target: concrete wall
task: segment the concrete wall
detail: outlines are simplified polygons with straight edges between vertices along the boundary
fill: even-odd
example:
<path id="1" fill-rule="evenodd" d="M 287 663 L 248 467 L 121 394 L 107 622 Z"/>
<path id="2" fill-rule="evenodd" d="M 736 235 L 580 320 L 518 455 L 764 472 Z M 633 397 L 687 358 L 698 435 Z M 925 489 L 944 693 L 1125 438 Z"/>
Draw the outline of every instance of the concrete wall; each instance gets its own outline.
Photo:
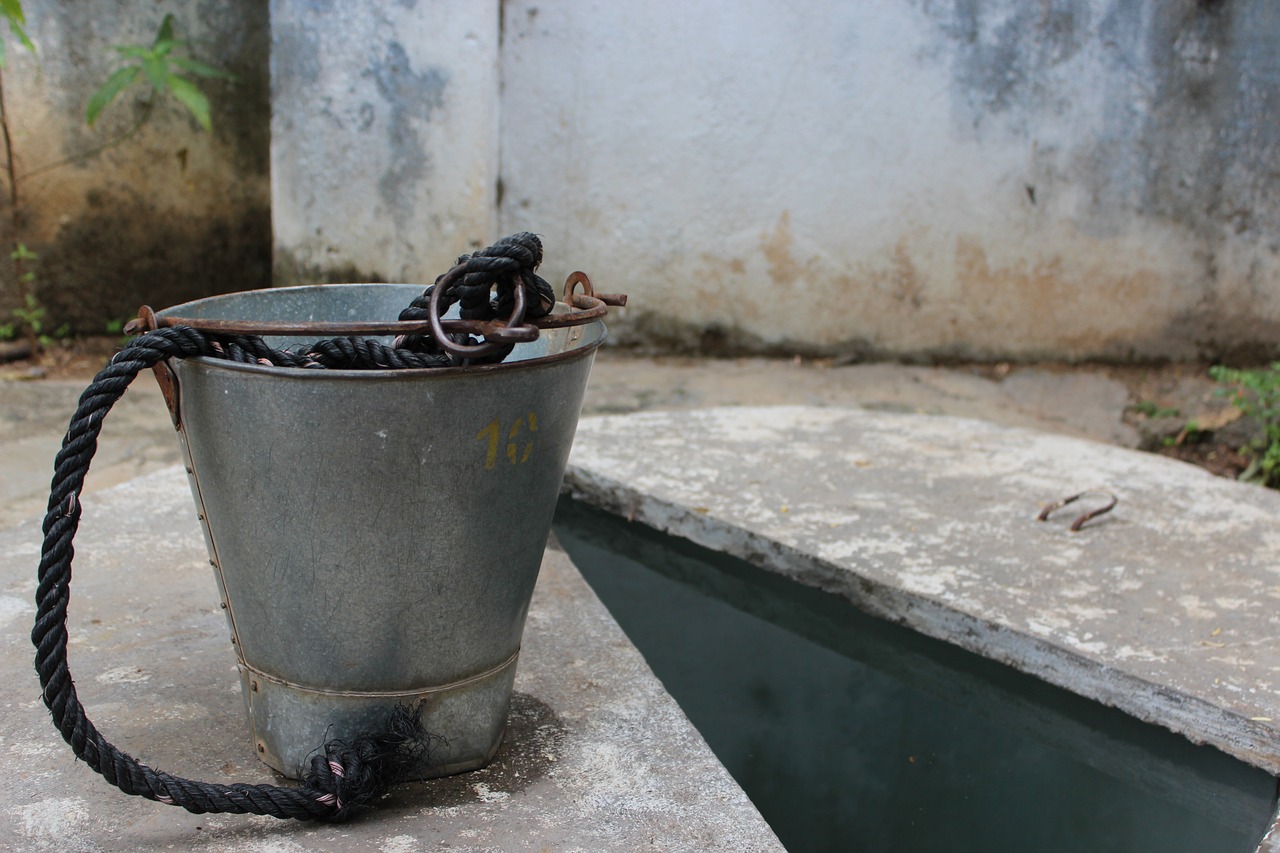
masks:
<path id="1" fill-rule="evenodd" d="M 214 133 L 206 133 L 175 103 L 163 103 L 143 131 L 127 143 L 102 154 L 19 182 L 19 238 L 42 256 L 36 269 L 42 297 L 54 325 L 69 321 L 83 332 L 102 333 L 107 320 L 132 315 L 144 301 L 160 307 L 202 295 L 270 284 L 270 230 L 268 168 L 268 16 L 258 0 L 185 3 L 148 0 L 24 0 L 30 33 L 38 48 L 38 61 L 9 42 L 10 64 L 4 75 L 4 88 L 19 173 L 25 174 L 69 155 L 94 148 L 131 125 L 145 93 L 139 88 L 111 107 L 92 130 L 84 122 L 86 101 L 115 66 L 114 44 L 150 43 L 165 13 L 175 14 L 178 37 L 194 40 L 198 57 L 238 74 L 236 82 L 214 81 L 203 85 L 212 102 Z M 15 290 L 8 258 L 0 266 L 0 319 L 7 319 Z M 8 255 L 12 225 L 6 193 L 0 211 L 3 253 Z"/>
<path id="2" fill-rule="evenodd" d="M 856 3 L 724 0 L 691 4 L 509 1 L 504 4 L 501 232 L 528 228 L 544 233 L 555 272 L 586 268 L 605 289 L 630 291 L 633 306 L 615 328 L 624 340 L 689 347 L 970 358 L 1128 358 L 1276 355 L 1280 324 L 1280 5 L 1271 0 L 868 0 Z"/>
<path id="3" fill-rule="evenodd" d="M 163 306 L 200 294 L 266 285 L 273 256 L 277 283 L 347 279 L 429 280 L 461 253 L 518 228 L 540 231 L 548 242 L 548 278 L 585 268 L 607 289 L 630 291 L 634 305 L 613 323 L 620 340 L 686 348 L 961 358 L 1113 358 L 1273 356 L 1280 330 L 1280 5 L 1268 0 L 868 0 L 859 3 L 711 0 L 697 4 L 430 0 L 345 4 L 330 0 L 273 0 L 268 7 L 253 1 L 26 0 L 41 63 L 16 51 L 4 79 L 20 172 L 93 146 L 128 124 L 140 98 L 115 106 L 95 132 L 83 127 L 84 101 L 111 68 L 110 44 L 147 41 L 167 10 L 208 60 L 235 70 L 238 83 L 211 82 L 216 132 L 204 135 L 177 106 L 166 105 L 137 139 L 100 157 L 21 182 L 20 237 L 41 254 L 40 282 L 52 315 L 92 332 L 145 301 Z M 274 108 L 268 124 L 268 47 Z"/>
<path id="4" fill-rule="evenodd" d="M 343 3 L 336 0 L 272 0 L 272 189 L 277 284 L 324 281 L 429 281 L 453 264 L 459 254 L 486 245 L 496 238 L 499 3 L 404 0 L 394 3 Z"/>

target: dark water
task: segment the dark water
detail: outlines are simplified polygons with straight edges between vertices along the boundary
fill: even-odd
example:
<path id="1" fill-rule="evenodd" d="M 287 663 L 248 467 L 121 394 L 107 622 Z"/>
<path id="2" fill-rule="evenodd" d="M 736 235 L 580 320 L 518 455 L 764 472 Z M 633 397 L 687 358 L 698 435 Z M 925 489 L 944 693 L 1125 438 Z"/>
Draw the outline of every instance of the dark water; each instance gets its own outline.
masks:
<path id="1" fill-rule="evenodd" d="M 962 650 L 863 614 L 840 598 L 796 584 L 737 560 L 562 499 L 554 527 L 559 541 L 700 732 L 791 851 L 860 851 L 892 853 L 983 851 L 1114 853 L 1253 853 L 1276 806 L 1277 779 L 1223 754 Z"/>

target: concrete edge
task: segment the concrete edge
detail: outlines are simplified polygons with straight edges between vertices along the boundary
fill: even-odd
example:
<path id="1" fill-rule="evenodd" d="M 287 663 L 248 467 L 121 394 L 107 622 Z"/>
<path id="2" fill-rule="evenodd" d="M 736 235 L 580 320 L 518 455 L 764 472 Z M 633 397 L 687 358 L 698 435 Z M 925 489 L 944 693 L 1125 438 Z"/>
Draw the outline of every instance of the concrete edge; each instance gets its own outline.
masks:
<path id="1" fill-rule="evenodd" d="M 656 498 L 626 484 L 588 471 L 570 461 L 561 492 L 614 514 L 747 561 L 766 570 L 846 598 L 865 611 L 1036 676 L 1052 684 L 1183 735 L 1196 744 L 1208 744 L 1255 767 L 1280 776 L 1280 760 L 1272 735 L 1265 726 L 1183 692 L 1117 671 L 1036 636 L 950 608 L 936 600 L 867 578 L 823 559 L 686 506 Z"/>

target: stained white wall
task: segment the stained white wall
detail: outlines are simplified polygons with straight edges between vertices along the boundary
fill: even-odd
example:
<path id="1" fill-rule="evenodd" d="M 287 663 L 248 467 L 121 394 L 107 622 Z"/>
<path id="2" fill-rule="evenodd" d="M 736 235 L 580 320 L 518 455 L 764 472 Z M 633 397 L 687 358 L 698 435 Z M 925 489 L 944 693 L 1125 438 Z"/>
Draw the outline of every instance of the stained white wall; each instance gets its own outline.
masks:
<path id="1" fill-rule="evenodd" d="M 496 230 L 499 5 L 495 2 L 449 2 L 445 0 L 408 0 L 392 3 L 346 3 L 335 0 L 271 0 L 272 196 L 276 284 L 337 280 L 427 281 L 448 268 L 460 253 L 491 243 Z"/>
<path id="2" fill-rule="evenodd" d="M 661 347 L 954 358 L 1143 358 L 1275 354 L 1280 329 L 1280 50 L 1280 6 L 1269 0 L 866 0 L 856 3 L 737 0 L 598 2 L 594 0 L 340 4 L 327 0 L 273 0 L 273 180 L 277 278 L 431 278 L 459 252 L 522 228 L 545 235 L 548 279 L 585 268 L 604 289 L 630 292 L 633 306 L 612 322 L 617 338 Z"/>
<path id="3" fill-rule="evenodd" d="M 955 0 L 863 0 L 857 3 L 726 0 L 685 3 L 506 2 L 502 118 L 503 230 L 539 229 L 556 256 L 594 273 L 607 288 L 631 292 L 634 306 L 618 330 L 629 340 L 762 349 L 972 357 L 1183 357 L 1253 346 L 1274 351 L 1280 332 L 1277 97 L 1280 7 L 1265 0 Z"/>

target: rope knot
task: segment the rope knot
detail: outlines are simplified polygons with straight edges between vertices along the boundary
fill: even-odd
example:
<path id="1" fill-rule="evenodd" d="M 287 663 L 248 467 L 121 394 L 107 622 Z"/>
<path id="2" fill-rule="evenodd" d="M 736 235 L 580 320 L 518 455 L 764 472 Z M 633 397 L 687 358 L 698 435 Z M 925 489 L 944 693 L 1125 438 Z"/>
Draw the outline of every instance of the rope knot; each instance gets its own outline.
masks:
<path id="1" fill-rule="evenodd" d="M 335 740 L 326 743 L 321 752 L 311 758 L 309 771 L 304 778 L 304 785 L 313 792 L 314 801 L 334 809 L 329 820 L 345 820 L 353 809 L 372 804 L 394 783 L 405 780 L 411 772 L 429 763 L 431 750 L 443 739 L 424 730 L 418 715 L 410 708 L 402 705 L 395 708 L 380 728 L 358 735 L 350 741 Z"/>
<path id="2" fill-rule="evenodd" d="M 515 308 L 515 288 L 524 287 L 526 299 L 526 318 L 535 319 L 548 315 L 555 306 L 555 289 L 535 273 L 543 258 L 541 238 L 530 232 L 521 232 L 501 239 L 489 247 L 459 257 L 457 263 L 467 270 L 448 290 L 440 295 L 440 311 L 446 311 L 456 303 L 460 306 L 459 315 L 462 319 L 485 320 L 510 318 Z M 441 284 L 443 274 L 399 315 L 400 321 L 419 321 L 429 319 L 429 305 L 433 289 Z M 430 336 L 410 335 L 396 340 L 395 348 L 418 352 L 439 352 L 439 346 Z M 470 336 L 455 336 L 455 343 L 472 344 Z M 507 353 L 503 351 L 498 359 L 504 358 Z"/>

